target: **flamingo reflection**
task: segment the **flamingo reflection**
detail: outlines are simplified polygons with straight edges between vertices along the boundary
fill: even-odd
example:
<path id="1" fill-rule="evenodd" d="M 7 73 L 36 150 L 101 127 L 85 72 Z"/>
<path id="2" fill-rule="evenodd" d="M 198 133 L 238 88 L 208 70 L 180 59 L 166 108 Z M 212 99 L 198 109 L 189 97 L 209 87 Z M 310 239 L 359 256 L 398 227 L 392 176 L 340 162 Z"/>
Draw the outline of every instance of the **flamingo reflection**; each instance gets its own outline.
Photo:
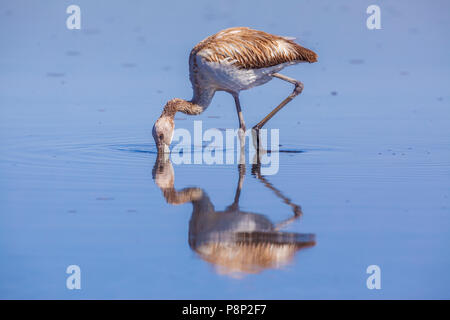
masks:
<path id="1" fill-rule="evenodd" d="M 252 166 L 252 174 L 292 209 L 292 216 L 285 220 L 274 224 L 266 215 L 240 210 L 239 201 L 246 171 L 245 165 L 238 165 L 239 177 L 233 203 L 221 211 L 217 211 L 206 192 L 200 188 L 193 187 L 176 190 L 174 186 L 174 170 L 170 161 L 164 154 L 159 154 L 153 169 L 153 178 L 162 192 L 167 203 L 175 205 L 191 202 L 193 206 L 192 215 L 189 224 L 189 244 L 192 250 L 196 252 L 200 258 L 212 264 L 218 273 L 233 276 L 239 276 L 243 274 L 258 273 L 266 269 L 283 267 L 292 260 L 296 252 L 301 249 L 315 245 L 315 235 L 281 231 L 282 228 L 299 218 L 302 214 L 301 207 L 293 203 L 260 174 L 260 168 L 257 164 Z"/>

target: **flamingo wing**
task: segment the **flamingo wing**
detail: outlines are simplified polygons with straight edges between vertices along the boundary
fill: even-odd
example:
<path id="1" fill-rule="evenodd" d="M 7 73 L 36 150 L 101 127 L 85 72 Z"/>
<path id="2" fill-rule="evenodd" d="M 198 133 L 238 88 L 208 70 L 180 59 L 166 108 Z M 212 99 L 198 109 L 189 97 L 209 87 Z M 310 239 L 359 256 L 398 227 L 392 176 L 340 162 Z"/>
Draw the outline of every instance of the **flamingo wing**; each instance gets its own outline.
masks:
<path id="1" fill-rule="evenodd" d="M 191 53 L 201 57 L 209 62 L 230 63 L 241 69 L 254 69 L 265 68 L 285 63 L 290 63 L 307 62 L 312 63 L 317 61 L 317 54 L 311 50 L 305 48 L 294 42 L 292 38 L 273 35 L 265 32 L 242 27 L 227 29 L 207 38 L 194 47 Z"/>

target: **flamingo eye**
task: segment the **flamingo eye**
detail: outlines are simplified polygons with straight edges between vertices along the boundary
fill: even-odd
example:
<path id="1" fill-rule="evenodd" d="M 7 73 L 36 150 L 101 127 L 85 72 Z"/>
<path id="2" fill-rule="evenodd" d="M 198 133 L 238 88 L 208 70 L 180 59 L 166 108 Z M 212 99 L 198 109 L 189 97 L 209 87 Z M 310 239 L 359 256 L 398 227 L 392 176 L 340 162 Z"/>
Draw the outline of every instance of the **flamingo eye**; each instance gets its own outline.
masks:
<path id="1" fill-rule="evenodd" d="M 163 140 L 164 136 L 163 134 L 160 134 L 159 138 L 161 139 L 159 140 Z"/>

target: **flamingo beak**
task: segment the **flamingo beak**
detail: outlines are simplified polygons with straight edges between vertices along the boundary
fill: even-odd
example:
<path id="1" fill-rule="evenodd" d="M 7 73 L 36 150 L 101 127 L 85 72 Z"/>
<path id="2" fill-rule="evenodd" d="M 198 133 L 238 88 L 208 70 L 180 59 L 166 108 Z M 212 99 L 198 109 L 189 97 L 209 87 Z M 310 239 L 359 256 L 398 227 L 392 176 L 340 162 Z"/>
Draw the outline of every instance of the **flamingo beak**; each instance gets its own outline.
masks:
<path id="1" fill-rule="evenodd" d="M 166 143 L 162 142 L 161 142 L 157 145 L 158 153 L 170 153 L 170 151 L 169 147 Z"/>

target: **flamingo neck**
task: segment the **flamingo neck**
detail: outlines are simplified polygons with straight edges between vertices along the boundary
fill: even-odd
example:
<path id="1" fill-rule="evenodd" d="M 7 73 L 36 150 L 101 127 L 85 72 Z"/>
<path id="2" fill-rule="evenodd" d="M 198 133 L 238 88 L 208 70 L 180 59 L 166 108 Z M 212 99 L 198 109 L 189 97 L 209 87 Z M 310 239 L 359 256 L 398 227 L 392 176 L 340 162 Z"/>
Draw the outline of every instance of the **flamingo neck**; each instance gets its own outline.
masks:
<path id="1" fill-rule="evenodd" d="M 168 117 L 173 119 L 176 113 L 180 112 L 191 115 L 197 115 L 203 112 L 203 107 L 195 103 L 181 99 L 176 98 L 169 101 L 165 106 L 161 115 L 161 117 Z"/>
<path id="2" fill-rule="evenodd" d="M 211 89 L 200 88 L 199 86 L 195 86 L 194 88 L 193 97 L 190 101 L 190 102 L 199 106 L 203 108 L 203 112 L 209 106 L 215 93 L 215 90 Z"/>
<path id="3" fill-rule="evenodd" d="M 176 98 L 168 101 L 163 110 L 161 117 L 170 117 L 172 120 L 177 112 L 181 112 L 190 115 L 197 115 L 205 111 L 211 102 L 215 92 L 212 90 L 200 90 L 197 88 L 195 88 L 193 98 L 189 101 L 182 99 Z"/>

